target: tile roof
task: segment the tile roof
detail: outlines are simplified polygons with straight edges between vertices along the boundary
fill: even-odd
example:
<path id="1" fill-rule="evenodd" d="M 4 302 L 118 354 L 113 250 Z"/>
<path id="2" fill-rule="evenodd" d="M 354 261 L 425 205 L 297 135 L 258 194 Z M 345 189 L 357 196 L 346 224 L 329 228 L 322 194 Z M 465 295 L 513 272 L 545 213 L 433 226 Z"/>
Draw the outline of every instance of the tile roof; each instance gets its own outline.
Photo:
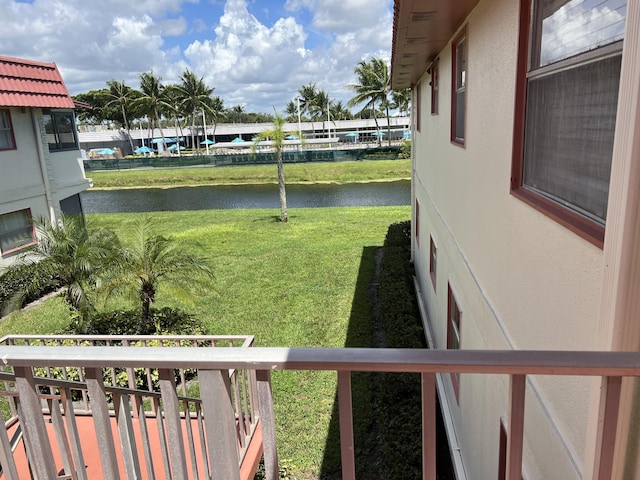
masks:
<path id="1" fill-rule="evenodd" d="M 55 64 L 15 58 L 0 56 L 0 107 L 31 107 L 54 108 L 74 108 L 74 103 Z"/>

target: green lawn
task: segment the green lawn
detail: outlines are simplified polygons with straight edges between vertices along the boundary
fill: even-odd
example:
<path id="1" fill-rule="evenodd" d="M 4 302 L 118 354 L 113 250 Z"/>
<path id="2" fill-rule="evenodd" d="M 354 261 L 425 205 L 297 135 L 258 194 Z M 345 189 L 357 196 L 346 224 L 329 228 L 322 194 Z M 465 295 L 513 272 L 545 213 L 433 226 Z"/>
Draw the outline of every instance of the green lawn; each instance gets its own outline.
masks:
<path id="1" fill-rule="evenodd" d="M 216 275 L 215 290 L 204 294 L 193 303 L 184 303 L 161 289 L 158 295 L 158 307 L 170 305 L 195 313 L 205 322 L 209 334 L 254 334 L 257 346 L 342 347 L 349 336 L 349 346 L 367 346 L 370 341 L 370 312 L 366 287 L 372 270 L 373 247 L 381 246 L 389 224 L 410 218 L 410 207 L 290 209 L 288 225 L 276 221 L 280 212 L 273 210 L 223 210 L 153 213 L 159 231 L 174 235 L 187 251 L 205 257 Z M 273 379 L 280 456 L 291 467 L 295 478 L 319 478 L 337 466 L 335 450 L 325 458 L 325 445 L 334 402 L 336 374 L 319 372 L 274 372 Z M 12 316 L 0 323 L 0 334 L 17 333 L 52 333 L 64 327 L 67 311 L 57 298 L 35 308 Z M 114 229 L 124 240 L 137 217 L 133 214 L 102 214 L 87 216 L 89 227 L 101 226 Z"/>
<path id="2" fill-rule="evenodd" d="M 275 165 L 196 168 L 154 170 L 130 170 L 99 172 L 87 172 L 87 176 L 94 180 L 94 188 L 115 188 L 147 186 L 152 187 L 198 185 L 273 183 L 277 182 Z M 382 160 L 376 161 L 310 163 L 286 164 L 284 168 L 287 183 L 323 182 L 344 183 L 406 179 L 410 179 L 410 160 Z"/>

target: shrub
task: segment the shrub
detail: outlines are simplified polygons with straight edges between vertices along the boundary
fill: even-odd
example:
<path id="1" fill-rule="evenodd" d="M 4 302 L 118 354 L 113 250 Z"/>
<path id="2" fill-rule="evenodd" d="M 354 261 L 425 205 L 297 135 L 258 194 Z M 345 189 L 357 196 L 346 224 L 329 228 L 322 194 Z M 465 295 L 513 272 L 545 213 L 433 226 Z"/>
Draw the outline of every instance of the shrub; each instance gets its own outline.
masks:
<path id="1" fill-rule="evenodd" d="M 197 335 L 205 333 L 202 322 L 189 313 L 168 307 L 151 310 L 152 322 L 141 322 L 140 310 L 121 310 L 96 313 L 90 318 L 85 332 L 77 322 L 70 325 L 69 333 L 74 334 L 107 335 Z"/>
<path id="2" fill-rule="evenodd" d="M 20 308 L 29 303 L 40 298 L 45 295 L 60 288 L 61 284 L 60 278 L 52 263 L 47 261 L 42 261 L 35 264 L 26 264 L 10 268 L 0 276 L 0 317 L 7 311 L 11 309 L 13 301 L 16 301 L 15 307 Z"/>
<path id="3" fill-rule="evenodd" d="M 411 140 L 405 140 L 402 144 L 399 151 L 398 158 L 401 159 L 410 159 L 411 157 Z"/>
<path id="4" fill-rule="evenodd" d="M 384 424 L 378 426 L 378 441 L 381 446 L 379 464 L 380 478 L 421 478 L 421 384 L 420 374 L 404 373 L 380 373 L 377 381 L 378 389 L 378 397 L 375 407 L 378 411 L 375 416 Z M 385 241 L 383 257 L 380 265 L 379 294 L 381 325 L 385 335 L 385 348 L 426 348 L 426 342 L 416 302 L 413 284 L 413 270 L 410 260 L 410 240 L 411 226 L 409 221 L 390 225 Z"/>

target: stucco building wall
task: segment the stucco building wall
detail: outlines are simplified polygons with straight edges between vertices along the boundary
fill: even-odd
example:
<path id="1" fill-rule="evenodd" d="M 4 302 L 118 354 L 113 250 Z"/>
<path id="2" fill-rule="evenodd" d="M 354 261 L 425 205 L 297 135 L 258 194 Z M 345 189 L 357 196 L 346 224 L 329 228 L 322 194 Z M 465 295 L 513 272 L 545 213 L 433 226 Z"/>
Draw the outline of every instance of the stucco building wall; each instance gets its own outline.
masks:
<path id="1" fill-rule="evenodd" d="M 430 75 L 425 71 L 413 100 L 419 99 L 420 131 L 414 132 L 414 203 L 419 202 L 419 244 L 414 247 L 415 264 L 437 348 L 447 348 L 447 287 L 450 283 L 461 311 L 461 344 L 464 349 L 520 349 L 581 350 L 595 347 L 602 275 L 602 251 L 514 197 L 509 192 L 511 169 L 519 3 L 511 0 L 482 0 L 466 20 L 468 54 L 465 147 L 450 143 L 451 83 L 451 43 L 439 54 L 439 115 L 431 115 Z M 587 379 L 531 377 L 527 388 L 524 473 L 529 478 L 578 478 L 582 465 L 590 384 Z M 496 478 L 500 416 L 507 415 L 508 381 L 507 376 L 477 377 L 461 377 L 459 405 L 449 385 L 448 399 L 461 443 L 463 458 L 471 478 Z M 429 274 L 429 240 L 431 235 L 437 247 L 436 289 Z"/>

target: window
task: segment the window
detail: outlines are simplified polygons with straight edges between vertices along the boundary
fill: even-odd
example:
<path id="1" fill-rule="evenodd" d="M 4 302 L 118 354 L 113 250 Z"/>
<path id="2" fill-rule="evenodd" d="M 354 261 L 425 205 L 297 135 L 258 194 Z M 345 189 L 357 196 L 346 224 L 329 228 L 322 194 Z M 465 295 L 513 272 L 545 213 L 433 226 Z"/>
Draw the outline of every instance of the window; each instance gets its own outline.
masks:
<path id="1" fill-rule="evenodd" d="M 466 27 L 452 43 L 452 76 L 451 117 L 451 141 L 456 144 L 464 146 L 465 142 L 466 93 L 467 81 L 467 34 Z"/>
<path id="2" fill-rule="evenodd" d="M 437 257 L 437 250 L 436 246 L 432 237 L 430 235 L 430 257 L 429 270 L 434 290 L 436 290 L 436 279 Z"/>
<path id="3" fill-rule="evenodd" d="M 421 116 L 421 98 L 422 82 L 421 82 L 417 84 L 416 92 L 415 113 L 416 129 L 419 133 L 421 124 L 420 120 Z"/>
<path id="4" fill-rule="evenodd" d="M 416 198 L 415 207 L 415 237 L 416 247 L 419 248 L 419 203 L 417 199 Z"/>
<path id="5" fill-rule="evenodd" d="M 36 239 L 29 208 L 16 212 L 0 215 L 0 253 L 4 255 L 35 243 Z"/>
<path id="6" fill-rule="evenodd" d="M 8 110 L 0 110 L 0 150 L 8 150 L 16 148 L 10 114 Z"/>
<path id="7" fill-rule="evenodd" d="M 461 341 L 460 326 L 461 328 L 461 317 L 462 313 L 459 307 L 450 284 L 448 286 L 448 304 L 447 327 L 447 349 L 460 349 Z M 452 373 L 451 376 L 456 399 L 459 399 L 459 373 Z"/>
<path id="8" fill-rule="evenodd" d="M 439 64 L 437 58 L 433 63 L 431 70 L 431 114 L 438 114 L 439 108 Z"/>
<path id="9" fill-rule="evenodd" d="M 516 92 L 516 107 L 511 187 L 512 193 L 595 244 L 603 245 L 617 105 L 623 36 L 626 12 L 626 0 L 602 0 L 595 4 L 578 0 L 559 0 L 554 2 L 521 0 L 521 24 Z"/>
<path id="10" fill-rule="evenodd" d="M 77 149 L 76 129 L 73 111 L 49 111 L 44 113 L 45 130 L 50 151 L 55 151 Z"/>

